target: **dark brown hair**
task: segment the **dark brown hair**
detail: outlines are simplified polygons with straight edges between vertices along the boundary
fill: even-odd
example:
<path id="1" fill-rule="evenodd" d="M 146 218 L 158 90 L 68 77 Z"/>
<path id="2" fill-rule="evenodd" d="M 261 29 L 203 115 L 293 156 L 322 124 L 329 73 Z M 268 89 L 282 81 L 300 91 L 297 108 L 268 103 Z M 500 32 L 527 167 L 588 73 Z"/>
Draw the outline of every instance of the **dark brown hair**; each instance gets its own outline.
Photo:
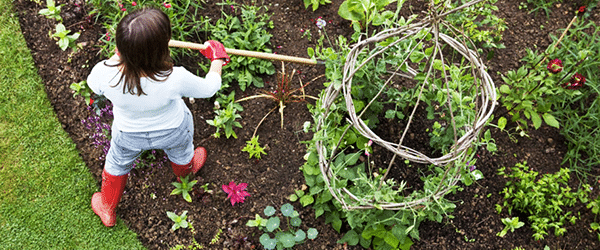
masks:
<path id="1" fill-rule="evenodd" d="M 153 80 L 160 81 L 159 77 L 163 79 L 171 74 L 173 66 L 168 44 L 171 38 L 171 26 L 168 16 L 163 12 L 157 9 L 151 8 L 144 8 L 133 12 L 127 15 L 119 22 L 116 32 L 116 42 L 117 48 L 120 54 L 120 61 L 116 66 L 122 66 L 122 74 L 118 83 L 111 87 L 116 87 L 123 81 L 123 93 L 129 92 L 130 94 L 145 95 L 141 87 L 140 77 L 148 77 Z"/>

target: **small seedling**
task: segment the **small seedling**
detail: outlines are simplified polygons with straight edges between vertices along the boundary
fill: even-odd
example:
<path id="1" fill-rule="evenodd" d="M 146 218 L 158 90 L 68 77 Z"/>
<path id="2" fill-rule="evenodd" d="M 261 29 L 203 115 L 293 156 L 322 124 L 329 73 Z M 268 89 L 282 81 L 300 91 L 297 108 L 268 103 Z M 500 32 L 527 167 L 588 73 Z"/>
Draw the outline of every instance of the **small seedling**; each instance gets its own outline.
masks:
<path id="1" fill-rule="evenodd" d="M 256 220 L 249 220 L 246 225 L 250 227 L 257 227 L 265 232 L 260 236 L 259 240 L 265 249 L 288 249 L 292 248 L 296 245 L 304 242 L 306 238 L 311 239 L 315 239 L 319 232 L 314 228 L 310 228 L 305 232 L 299 228 L 301 224 L 301 220 L 297 211 L 295 211 L 292 205 L 288 203 L 281 206 L 281 212 L 287 222 L 287 230 L 280 229 L 281 222 L 280 217 L 274 215 L 276 211 L 273 206 L 267 206 L 264 211 L 264 213 L 268 218 L 263 218 L 256 213 Z M 270 234 L 275 234 L 273 239 Z"/>
<path id="2" fill-rule="evenodd" d="M 56 25 L 56 32 L 53 34 L 51 34 L 51 37 L 59 39 L 58 40 L 58 44 L 61 49 L 61 50 L 65 51 L 68 48 L 72 48 L 75 52 L 77 49 L 77 44 L 74 42 L 79 38 L 80 34 L 79 32 L 69 35 L 70 31 L 71 30 L 67 30 L 65 26 L 61 23 L 60 23 Z"/>
<path id="3" fill-rule="evenodd" d="M 505 218 L 501 219 L 502 222 L 505 226 L 503 230 L 497 234 L 497 236 L 504 237 L 508 231 L 509 230 L 512 232 L 514 232 L 514 230 L 519 228 L 523 226 L 524 224 L 524 222 L 520 222 L 518 217 L 515 217 L 511 218 Z"/>
<path id="4" fill-rule="evenodd" d="M 74 91 L 73 96 L 74 97 L 78 95 L 80 95 L 84 97 L 86 101 L 86 104 L 91 105 L 91 97 L 93 93 L 93 91 L 88 87 L 87 82 L 84 80 L 77 83 L 71 83 L 70 88 Z"/>
<path id="5" fill-rule="evenodd" d="M 60 15 L 62 5 L 56 6 L 54 1 L 52 0 L 48 0 L 46 1 L 47 7 L 48 8 L 42 9 L 38 12 L 38 14 L 46 16 L 46 18 L 51 19 L 55 19 L 60 22 L 64 21 Z"/>
<path id="6" fill-rule="evenodd" d="M 168 211 L 167 210 L 167 215 L 175 224 L 172 226 L 171 230 L 174 231 L 180 228 L 188 228 L 189 224 L 187 221 L 187 210 L 186 210 L 180 215 L 178 215 L 172 212 Z"/>
<path id="7" fill-rule="evenodd" d="M 180 178 L 181 182 L 182 183 L 176 182 L 171 183 L 176 187 L 175 190 L 172 191 L 170 195 L 175 195 L 182 194 L 183 198 L 188 202 L 192 202 L 191 196 L 190 193 L 193 188 L 193 187 L 197 182 L 197 180 L 189 181 L 188 180 L 189 176 L 185 176 L 187 177 Z"/>
<path id="8" fill-rule="evenodd" d="M 249 153 L 249 158 L 255 157 L 257 159 L 261 159 L 261 154 L 267 155 L 266 154 L 268 153 L 265 152 L 263 147 L 261 147 L 259 141 L 258 143 L 259 136 L 253 136 L 250 141 L 246 141 L 246 146 L 241 150 Z"/>

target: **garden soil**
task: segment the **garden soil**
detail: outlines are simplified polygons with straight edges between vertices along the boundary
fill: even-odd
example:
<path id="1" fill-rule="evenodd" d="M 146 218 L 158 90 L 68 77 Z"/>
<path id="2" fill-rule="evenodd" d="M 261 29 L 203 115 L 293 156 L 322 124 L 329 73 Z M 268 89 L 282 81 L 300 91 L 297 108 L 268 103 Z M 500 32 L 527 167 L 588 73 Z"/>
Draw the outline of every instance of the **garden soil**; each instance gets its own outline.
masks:
<path id="1" fill-rule="evenodd" d="M 209 126 L 205 120 L 214 118 L 213 105 L 214 99 L 198 99 L 193 103 L 185 101 L 193 113 L 195 121 L 194 144 L 208 149 L 208 160 L 196 178 L 199 186 L 207 183 L 212 194 L 202 193 L 197 187 L 192 202 L 188 203 L 179 195 L 170 195 L 175 177 L 169 166 L 136 168 L 132 172 L 117 211 L 118 218 L 136 233 L 140 241 L 149 249 L 168 249 L 179 244 L 191 245 L 194 239 L 208 249 L 263 249 L 258 241 L 261 231 L 244 225 L 269 205 L 277 208 L 290 201 L 286 198 L 296 190 L 306 188 L 300 167 L 307 147 L 303 142 L 311 139 L 313 135 L 303 132 L 303 123 L 312 120 L 306 102 L 290 103 L 284 110 L 283 128 L 277 111 L 267 117 L 256 132 L 267 153 L 261 160 L 249 159 L 247 152 L 241 151 L 261 120 L 276 104 L 262 98 L 242 102 L 242 129 L 237 129 L 238 139 L 214 138 L 215 127 Z M 575 225 L 566 225 L 567 232 L 560 238 L 551 233 L 544 240 L 534 241 L 529 224 L 502 238 L 495 235 L 503 229 L 501 219 L 509 216 L 505 210 L 498 215 L 494 206 L 502 201 L 501 191 L 506 180 L 496 174 L 497 168 L 514 166 L 518 162 L 526 161 L 530 167 L 541 173 L 553 173 L 560 169 L 563 156 L 567 149 L 565 139 L 557 129 L 543 126 L 530 132 L 529 137 L 516 137 L 516 142 L 504 132 L 490 128 L 499 150 L 494 154 L 479 150 L 476 167 L 483 172 L 485 178 L 459 192 L 446 196 L 457 205 L 452 219 L 444 219 L 443 223 L 423 222 L 420 226 L 420 240 L 416 240 L 412 249 L 512 249 L 516 247 L 527 249 L 594 249 L 600 248 L 596 232 L 590 231 L 589 225 L 596 218 L 584 205 L 580 204 L 568 210 L 581 214 L 581 220 Z M 94 147 L 90 131 L 81 122 L 91 115 L 82 96 L 74 97 L 69 84 L 85 80 L 92 66 L 103 59 L 99 54 L 100 36 L 107 31 L 86 14 L 92 9 L 81 0 L 71 1 L 59 0 L 56 4 L 64 4 L 61 15 L 67 28 L 74 32 L 82 32 L 78 41 L 84 47 L 76 52 L 62 51 L 49 36 L 57 21 L 36 14 L 43 6 L 27 0 L 17 0 L 13 2 L 20 18 L 21 28 L 57 117 L 76 145 L 81 156 L 100 185 L 103 162 L 97 159 L 102 155 L 102 149 Z M 500 74 L 519 67 L 526 48 L 546 48 L 551 42 L 549 34 L 559 35 L 557 30 L 566 28 L 582 1 L 566 1 L 553 7 L 548 18 L 542 11 L 535 14 L 519 8 L 522 0 L 499 0 L 495 14 L 506 21 L 508 27 L 502 39 L 507 48 L 496 51 L 495 56 L 486 62 L 489 72 L 498 87 L 501 83 Z M 306 48 L 315 46 L 320 29 L 313 23 L 320 17 L 329 22 L 324 29 L 331 39 L 341 35 L 348 37 L 353 33 L 350 24 L 336 14 L 341 1 L 322 6 L 315 12 L 305 9 L 301 0 L 265 0 L 273 24 L 271 44 L 274 52 L 285 55 L 307 57 Z M 347 226 L 338 234 L 322 217 L 316 218 L 312 209 L 293 202 L 303 221 L 302 228 L 315 227 L 319 233 L 317 239 L 308 241 L 293 249 L 359 249 L 355 247 L 337 244 Z M 243 203 L 231 205 L 221 186 L 232 181 L 248 183 L 249 198 Z M 171 231 L 172 222 L 166 215 L 167 211 L 179 213 L 188 210 L 188 220 L 192 222 L 196 232 L 186 229 Z M 313 66 L 286 64 L 288 72 L 295 68 L 304 83 L 324 73 L 324 66 Z M 428 1 L 407 0 L 401 15 L 423 14 Z M 215 21 L 223 7 L 209 1 L 205 5 L 204 14 Z M 324 77 L 307 85 L 307 94 L 317 96 L 323 88 Z M 183 59 L 181 65 L 197 71 L 196 61 L 207 61 L 198 52 L 194 57 Z M 398 134 L 394 124 L 380 127 L 378 134 Z M 389 155 L 375 146 L 376 161 L 384 163 Z M 244 92 L 237 90 L 237 98 L 260 93 L 261 89 L 250 88 Z M 415 145 L 427 145 L 426 133 L 413 136 Z M 265 76 L 266 90 L 274 90 L 276 76 Z M 593 183 L 592 197 L 598 196 L 598 183 Z M 310 30 L 313 38 L 302 37 L 302 30 Z M 598 24 L 599 16 L 595 9 L 591 17 Z M 240 14 L 236 10 L 227 8 L 228 14 Z M 495 112 L 497 118 L 504 110 L 499 107 Z M 416 174 L 404 178 L 419 180 Z M 281 70 L 281 63 L 275 63 L 276 69 Z M 572 177 L 575 188 L 577 178 Z M 99 219 L 96 225 L 89 226 L 102 226 Z"/>

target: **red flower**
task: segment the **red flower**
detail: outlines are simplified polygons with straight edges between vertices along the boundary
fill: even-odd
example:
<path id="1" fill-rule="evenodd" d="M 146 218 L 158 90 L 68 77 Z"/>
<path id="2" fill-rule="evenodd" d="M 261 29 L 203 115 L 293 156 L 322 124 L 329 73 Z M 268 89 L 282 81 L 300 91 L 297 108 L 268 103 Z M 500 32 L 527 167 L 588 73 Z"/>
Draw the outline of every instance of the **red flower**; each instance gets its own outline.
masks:
<path id="1" fill-rule="evenodd" d="M 132 3 L 132 6 L 136 6 L 137 4 L 134 0 Z"/>
<path id="2" fill-rule="evenodd" d="M 167 2 L 163 3 L 163 6 L 166 8 L 170 8 L 173 6 L 169 3 L 165 3 Z"/>
<path id="3" fill-rule="evenodd" d="M 122 8 L 121 11 L 126 11 L 126 8 Z"/>
<path id="4" fill-rule="evenodd" d="M 579 14 L 583 14 L 586 10 L 586 6 L 581 6 L 580 8 L 579 6 L 578 12 Z"/>
<path id="5" fill-rule="evenodd" d="M 227 193 L 232 205 L 233 206 L 236 202 L 243 203 L 244 201 L 246 196 L 250 196 L 250 194 L 246 191 L 243 190 L 247 188 L 247 183 L 241 183 L 238 185 L 235 184 L 235 182 L 230 182 L 229 185 L 222 185 L 222 187 L 223 191 Z"/>
<path id="6" fill-rule="evenodd" d="M 554 73 L 558 73 L 562 71 L 563 69 L 562 61 L 559 59 L 553 59 L 548 63 L 547 68 L 550 72 Z"/>
<path id="7" fill-rule="evenodd" d="M 585 77 L 578 73 L 575 73 L 571 78 L 569 82 L 562 85 L 563 88 L 570 89 L 577 89 L 582 88 L 586 80 Z"/>

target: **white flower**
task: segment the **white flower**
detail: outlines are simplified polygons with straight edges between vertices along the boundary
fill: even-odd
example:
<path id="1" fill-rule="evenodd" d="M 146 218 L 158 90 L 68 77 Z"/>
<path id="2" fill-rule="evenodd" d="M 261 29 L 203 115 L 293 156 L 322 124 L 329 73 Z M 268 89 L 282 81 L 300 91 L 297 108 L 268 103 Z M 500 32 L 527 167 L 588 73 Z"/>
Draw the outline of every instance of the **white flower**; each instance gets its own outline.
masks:
<path id="1" fill-rule="evenodd" d="M 328 23 L 324 20 L 320 18 L 315 22 L 315 23 L 319 29 L 320 29 L 324 28 L 327 24 Z"/>

